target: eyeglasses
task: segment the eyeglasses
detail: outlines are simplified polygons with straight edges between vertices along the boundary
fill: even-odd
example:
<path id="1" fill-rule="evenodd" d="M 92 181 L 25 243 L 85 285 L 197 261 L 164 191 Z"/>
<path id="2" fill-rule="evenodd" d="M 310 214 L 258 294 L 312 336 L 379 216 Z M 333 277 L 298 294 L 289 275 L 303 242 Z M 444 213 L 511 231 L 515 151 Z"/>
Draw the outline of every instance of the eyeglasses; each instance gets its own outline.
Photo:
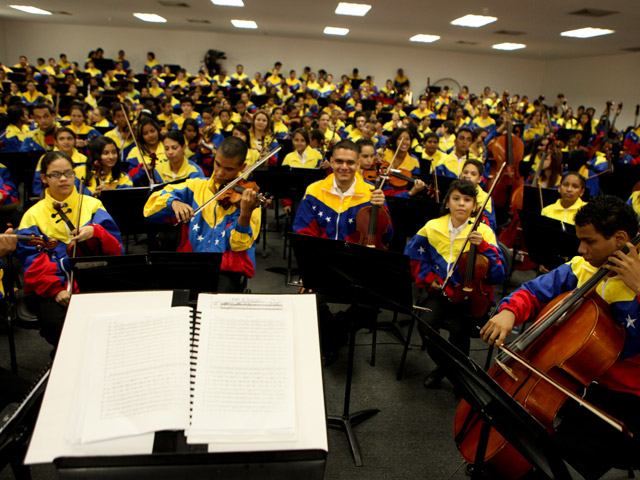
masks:
<path id="1" fill-rule="evenodd" d="M 70 179 L 75 177 L 75 173 L 72 169 L 64 172 L 54 172 L 49 174 L 45 174 L 45 178 L 46 177 L 50 179 L 60 179 L 62 175 L 63 176 Z"/>

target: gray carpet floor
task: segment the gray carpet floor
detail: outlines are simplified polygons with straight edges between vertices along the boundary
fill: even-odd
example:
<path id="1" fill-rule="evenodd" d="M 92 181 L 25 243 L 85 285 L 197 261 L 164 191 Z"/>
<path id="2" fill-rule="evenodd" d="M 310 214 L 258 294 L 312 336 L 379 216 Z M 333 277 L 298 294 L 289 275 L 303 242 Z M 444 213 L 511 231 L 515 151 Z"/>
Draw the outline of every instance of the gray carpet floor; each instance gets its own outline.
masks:
<path id="1" fill-rule="evenodd" d="M 325 479 L 459 479 L 468 478 L 453 439 L 453 419 L 458 403 L 454 396 L 452 385 L 445 380 L 440 390 L 426 390 L 422 384 L 424 377 L 434 366 L 427 353 L 420 348 L 419 336 L 414 334 L 406 365 L 404 377 L 400 382 L 395 379 L 403 347 L 396 338 L 385 331 L 378 331 L 376 366 L 369 365 L 372 333 L 363 329 L 356 335 L 355 372 L 352 394 L 351 412 L 371 408 L 379 408 L 381 412 L 354 429 L 362 450 L 364 466 L 355 467 L 344 433 L 338 430 L 328 429 L 329 450 Z M 267 272 L 266 268 L 287 266 L 283 256 L 283 242 L 280 234 L 273 227 L 267 237 L 267 248 L 263 251 L 261 244 L 257 249 L 257 273 L 248 285 L 253 293 L 295 293 L 295 289 L 285 285 L 284 275 Z M 48 361 L 50 348 L 35 330 L 16 330 L 19 375 L 30 380 L 36 378 Z M 346 347 L 341 350 L 337 363 L 323 369 L 326 409 L 328 414 L 341 414 L 343 406 L 347 352 Z M 56 478 L 53 465 L 40 465 L 31 468 L 33 480 L 48 480 Z M 485 343 L 472 338 L 472 358 L 483 366 L 487 353 Z M 10 363 L 5 332 L 0 331 L 0 366 L 9 369 Z M 532 277 L 531 273 L 516 272 L 512 281 L 511 289 Z M 610 471 L 605 478 L 610 480 L 627 478 L 626 471 Z M 0 471 L 0 480 L 13 479 L 11 469 L 7 467 Z M 131 254 L 147 251 L 141 244 L 131 247 Z M 381 319 L 391 319 L 391 314 L 385 311 Z"/>

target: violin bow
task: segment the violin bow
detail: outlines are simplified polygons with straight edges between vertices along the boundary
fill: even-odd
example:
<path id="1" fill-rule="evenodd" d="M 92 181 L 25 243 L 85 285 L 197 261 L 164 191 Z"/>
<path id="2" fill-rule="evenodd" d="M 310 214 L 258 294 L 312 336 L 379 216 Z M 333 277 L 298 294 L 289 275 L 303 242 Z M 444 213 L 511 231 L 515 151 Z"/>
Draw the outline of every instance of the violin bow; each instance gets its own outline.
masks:
<path id="1" fill-rule="evenodd" d="M 190 221 L 209 204 L 216 200 L 227 191 L 232 188 L 241 180 L 265 162 L 279 151 L 283 147 L 279 146 L 269 152 L 260 159 L 252 166 L 222 188 L 210 199 L 197 208 L 189 220 Z M 186 223 L 186 221 L 181 221 L 176 223 L 176 226 Z"/>
<path id="2" fill-rule="evenodd" d="M 496 175 L 496 179 L 493 183 L 483 204 L 477 209 L 477 213 L 471 229 L 470 233 L 476 230 L 481 220 L 481 215 L 490 200 L 495 187 L 499 181 L 506 165 L 504 161 Z M 443 293 L 448 284 L 463 253 L 465 248 L 469 241 L 469 237 L 467 236 L 459 253 L 451 268 L 449 269 L 446 277 L 441 287 Z"/>
<path id="3" fill-rule="evenodd" d="M 401 141 L 400 141 L 397 146 L 395 153 L 385 172 L 382 176 L 382 181 L 379 188 L 382 188 L 385 182 L 388 177 L 390 170 L 392 166 L 395 161 L 399 151 L 401 147 Z"/>
<path id="4" fill-rule="evenodd" d="M 79 234 L 81 217 L 81 212 L 83 200 L 83 194 L 85 181 L 84 176 L 80 181 L 79 196 L 78 200 L 76 221 L 75 226 L 76 236 Z M 70 278 L 69 289 L 69 293 L 73 295 L 74 273 L 73 269 L 71 269 Z M 76 254 L 78 241 L 76 240 L 73 245 L 71 258 L 75 258 Z"/>
<path id="5" fill-rule="evenodd" d="M 131 125 L 125 107 L 124 109 L 124 104 L 120 103 L 121 109 L 125 117 L 126 121 L 130 134 L 132 137 L 135 145 L 138 151 L 138 154 L 144 170 L 147 176 L 149 182 L 149 186 L 152 187 L 154 186 L 154 182 L 153 178 L 150 173 L 149 169 L 145 162 L 143 154 L 137 141 L 137 139 L 134 133 Z"/>

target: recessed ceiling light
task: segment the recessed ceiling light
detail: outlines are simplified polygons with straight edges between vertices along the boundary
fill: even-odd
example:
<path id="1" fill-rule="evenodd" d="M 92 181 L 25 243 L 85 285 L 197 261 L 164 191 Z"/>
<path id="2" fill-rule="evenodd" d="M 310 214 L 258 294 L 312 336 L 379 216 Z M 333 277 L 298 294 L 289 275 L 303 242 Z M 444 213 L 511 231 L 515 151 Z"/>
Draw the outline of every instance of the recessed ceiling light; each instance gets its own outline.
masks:
<path id="1" fill-rule="evenodd" d="M 476 15 L 469 14 L 449 22 L 453 25 L 471 27 L 478 28 L 476 27 L 481 27 L 490 23 L 497 21 L 497 17 L 488 16 Z"/>
<path id="2" fill-rule="evenodd" d="M 234 27 L 238 28 L 253 29 L 257 29 L 258 27 L 256 21 L 240 20 L 233 19 L 231 22 L 232 23 Z"/>
<path id="3" fill-rule="evenodd" d="M 223 6 L 225 6 L 244 7 L 244 4 L 242 0 L 211 0 L 214 5 Z"/>
<path id="4" fill-rule="evenodd" d="M 610 34 L 614 33 L 614 30 L 597 28 L 587 27 L 586 28 L 578 29 L 569 31 L 561 32 L 561 36 L 569 37 L 582 38 L 588 38 L 597 36 Z"/>
<path id="5" fill-rule="evenodd" d="M 514 50 L 526 48 L 525 44 L 516 43 L 512 43 L 506 42 L 507 43 L 502 43 L 493 45 L 492 47 L 493 49 L 504 50 Z"/>
<path id="6" fill-rule="evenodd" d="M 51 15 L 52 13 L 48 11 L 35 7 L 31 6 L 19 5 L 9 5 L 9 7 L 15 9 L 28 13 L 42 15 Z"/>
<path id="7" fill-rule="evenodd" d="M 365 4 L 350 3 L 340 2 L 336 8 L 335 13 L 341 15 L 360 16 L 364 16 L 371 9 L 371 5 Z"/>
<path id="8" fill-rule="evenodd" d="M 413 36 L 412 36 L 409 40 L 413 42 L 417 42 L 430 43 L 434 42 L 440 39 L 442 37 L 435 35 L 422 34 L 418 34 Z"/>
<path id="9" fill-rule="evenodd" d="M 134 13 L 133 15 L 137 18 L 141 20 L 146 22 L 159 23 L 166 23 L 167 21 L 165 18 L 160 16 L 156 14 L 148 13 Z"/>
<path id="10" fill-rule="evenodd" d="M 338 35 L 343 36 L 348 34 L 349 33 L 349 29 L 345 28 L 333 27 L 325 27 L 324 32 L 322 33 L 329 35 Z"/>

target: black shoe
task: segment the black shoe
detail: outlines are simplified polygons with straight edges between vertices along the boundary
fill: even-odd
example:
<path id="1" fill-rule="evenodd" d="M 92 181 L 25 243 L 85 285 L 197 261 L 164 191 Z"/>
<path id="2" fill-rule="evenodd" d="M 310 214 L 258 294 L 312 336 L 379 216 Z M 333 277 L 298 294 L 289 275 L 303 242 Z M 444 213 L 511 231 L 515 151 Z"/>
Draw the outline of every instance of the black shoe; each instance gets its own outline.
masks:
<path id="1" fill-rule="evenodd" d="M 425 377 L 423 384 L 425 388 L 430 389 L 435 389 L 440 388 L 442 379 L 444 376 L 440 370 L 436 368 L 430 374 Z"/>

